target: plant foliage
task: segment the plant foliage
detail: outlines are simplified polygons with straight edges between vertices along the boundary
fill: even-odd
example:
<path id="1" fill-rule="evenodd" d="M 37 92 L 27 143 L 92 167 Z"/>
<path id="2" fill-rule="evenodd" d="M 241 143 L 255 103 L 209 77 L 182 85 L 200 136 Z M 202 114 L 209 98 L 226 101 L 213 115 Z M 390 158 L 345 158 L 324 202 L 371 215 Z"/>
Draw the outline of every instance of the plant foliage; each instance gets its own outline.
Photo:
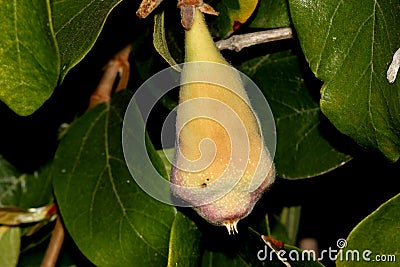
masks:
<path id="1" fill-rule="evenodd" d="M 132 53 L 130 59 L 132 81 L 128 89 L 114 94 L 111 100 L 87 111 L 79 110 L 71 102 L 71 108 L 78 116 L 59 135 L 60 140 L 55 153 L 35 172 L 20 170 L 7 161 L 7 151 L 1 148 L 1 142 L 19 142 L 18 138 L 0 141 L 0 266 L 29 266 L 42 260 L 57 216 L 62 219 L 68 238 L 60 255 L 59 266 L 85 265 L 111 266 L 285 266 L 275 252 L 281 249 L 287 254 L 303 253 L 297 246 L 301 209 L 295 196 L 284 193 L 296 191 L 300 182 L 330 178 L 326 175 L 363 154 L 385 157 L 393 163 L 396 172 L 400 153 L 400 78 L 389 84 L 385 72 L 400 44 L 400 2 L 395 0 L 375 1 L 221 0 L 209 3 L 221 14 L 217 17 L 205 16 L 215 37 L 222 38 L 237 34 L 291 26 L 294 33 L 294 39 L 265 44 L 258 44 L 238 52 L 222 52 L 232 65 L 250 77 L 259 87 L 269 103 L 275 119 L 278 143 L 275 158 L 279 183 L 288 187 L 274 195 L 275 186 L 262 198 L 249 218 L 239 223 L 239 236 L 228 236 L 225 229 L 211 226 L 187 208 L 179 208 L 162 203 L 148 195 L 134 182 L 125 161 L 122 146 L 122 128 L 125 111 L 134 91 L 148 78 L 166 66 L 181 63 L 183 56 L 183 30 L 175 3 L 164 2 L 145 20 L 133 19 Z M 40 109 L 58 91 L 68 90 L 74 76 L 81 71 L 84 64 L 91 65 L 97 55 L 88 56 L 99 41 L 112 10 L 133 17 L 139 4 L 120 0 L 88 1 L 69 1 L 42 0 L 38 1 L 0 1 L 0 98 L 13 120 L 27 120 L 41 116 Z M 373 254 L 399 255 L 399 196 L 389 192 L 377 199 L 390 199 L 364 219 L 350 232 L 353 225 L 347 225 L 347 245 L 338 255 L 345 255 L 350 250 L 373 250 Z M 147 123 L 147 153 L 154 166 L 165 179 L 169 178 L 170 165 L 159 143 L 159 132 L 164 118 L 179 100 L 173 91 L 162 98 Z M 319 259 L 289 260 L 291 266 L 321 266 Z M 338 266 L 364 266 L 364 262 L 338 260 Z M 262 236 L 271 237 L 283 246 L 278 248 L 266 243 Z M 364 177 L 351 177 L 358 183 L 380 183 L 376 179 L 363 181 Z M 268 259 L 257 258 L 258 253 L 265 250 L 270 253 Z M 397 188 L 387 188 L 391 192 L 398 194 Z M 98 77 L 86 77 L 98 82 Z M 88 88 L 88 96 L 95 88 Z M 9 130 L 6 124 L 1 131 Z M 168 148 L 166 155 L 174 151 Z"/>

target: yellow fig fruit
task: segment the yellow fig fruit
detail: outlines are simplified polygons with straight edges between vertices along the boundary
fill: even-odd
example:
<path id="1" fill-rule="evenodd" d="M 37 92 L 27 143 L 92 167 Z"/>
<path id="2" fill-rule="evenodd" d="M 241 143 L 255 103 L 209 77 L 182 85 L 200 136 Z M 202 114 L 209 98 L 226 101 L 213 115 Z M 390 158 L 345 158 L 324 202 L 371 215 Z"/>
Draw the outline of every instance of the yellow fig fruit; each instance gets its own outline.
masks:
<path id="1" fill-rule="evenodd" d="M 264 143 L 257 116 L 252 108 L 238 71 L 231 67 L 222 56 L 215 46 L 201 12 L 196 10 L 192 27 L 185 32 L 185 64 L 181 73 L 180 104 L 177 111 L 176 127 L 177 137 L 176 152 L 171 174 L 172 190 L 174 195 L 188 203 L 205 219 L 212 224 L 226 226 L 229 234 L 237 232 L 237 222 L 248 215 L 261 195 L 275 179 L 275 171 L 271 157 Z"/>

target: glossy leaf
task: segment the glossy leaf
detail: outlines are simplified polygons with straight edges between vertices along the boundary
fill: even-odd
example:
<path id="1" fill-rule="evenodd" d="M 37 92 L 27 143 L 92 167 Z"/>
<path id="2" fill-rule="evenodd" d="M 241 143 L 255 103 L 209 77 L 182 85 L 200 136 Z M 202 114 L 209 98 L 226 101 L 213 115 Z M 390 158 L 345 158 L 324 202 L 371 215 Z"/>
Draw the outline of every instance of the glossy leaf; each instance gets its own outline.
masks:
<path id="1" fill-rule="evenodd" d="M 400 193 L 398 195 L 389 200 L 368 216 L 355 227 L 349 235 L 347 239 L 347 243 L 340 243 L 344 247 L 339 253 L 336 263 L 338 267 L 357 266 L 381 266 L 395 266 L 400 254 L 399 248 L 400 238 L 399 230 L 400 226 Z"/>
<path id="2" fill-rule="evenodd" d="M 335 0 L 323 1 L 309 1 L 289 0 L 290 8 L 293 22 L 304 53 L 313 71 L 317 77 L 325 82 L 322 88 L 321 107 L 322 111 L 339 130 L 354 139 L 361 145 L 378 149 L 390 159 L 396 161 L 400 155 L 400 122 L 398 114 L 400 113 L 400 82 L 389 84 L 386 78 L 386 72 L 393 55 L 400 45 L 400 34 L 398 30 L 400 23 L 400 2 L 395 0 L 383 1 L 339 1 Z"/>
<path id="3" fill-rule="evenodd" d="M 66 227 L 81 251 L 94 263 L 101 266 L 165 266 L 169 260 L 171 243 L 177 251 L 179 245 L 189 246 L 196 242 L 192 239 L 182 239 L 183 234 L 178 231 L 186 231 L 192 235 L 194 229 L 184 227 L 191 226 L 182 218 L 177 218 L 177 212 L 175 208 L 157 201 L 140 189 L 132 178 L 126 165 L 123 154 L 121 141 L 122 119 L 131 96 L 129 92 L 121 92 L 114 97 L 111 103 L 98 105 L 72 124 L 57 151 L 52 170 L 52 174 L 54 178 L 54 188 L 58 204 Z M 181 261 L 185 258 L 183 265 L 192 259 L 190 255 L 185 257 L 178 252 L 174 250 L 173 259 Z M 158 158 L 156 151 L 148 144 L 147 148 L 150 158 Z M 164 166 L 159 158 L 155 167 L 165 175 Z M 174 224 L 178 224 L 179 229 L 174 228 Z M 180 247 L 181 252 L 186 250 Z"/>
<path id="4" fill-rule="evenodd" d="M 98 1 L 86 0 L 82 1 L 66 0 L 51 0 L 51 4 L 52 16 L 56 38 L 58 43 L 61 61 L 61 77 L 63 78 L 71 68 L 75 66 L 89 51 L 93 46 L 98 37 L 107 17 L 114 7 L 123 0 L 108 0 Z"/>
<path id="5" fill-rule="evenodd" d="M 20 229 L 17 227 L 0 226 L 0 266 L 5 267 L 12 267 L 17 266 L 19 256 L 21 239 L 20 234 Z"/>
<path id="6" fill-rule="evenodd" d="M 38 109 L 51 95 L 58 81 L 59 69 L 59 60 L 58 53 L 51 22 L 49 5 L 48 1 L 34 1 L 28 2 L 14 1 L 2 1 L 0 5 L 0 23 L 1 27 L 0 36 L 0 100 L 7 104 L 14 111 L 20 115 L 29 115 Z"/>
<path id="7" fill-rule="evenodd" d="M 306 84 L 300 67 L 298 58 L 286 52 L 276 54 L 263 56 L 246 61 L 240 65 L 240 69 L 250 77 L 260 88 L 263 92 L 273 112 L 277 129 L 277 149 L 275 157 L 275 161 L 278 175 L 285 178 L 303 178 L 312 177 L 327 172 L 340 166 L 351 159 L 350 156 L 341 152 L 327 140 L 322 130 L 321 119 L 321 112 L 317 102 L 313 98 L 311 94 L 312 90 L 318 91 L 320 88 L 311 88 Z"/>
<path id="8" fill-rule="evenodd" d="M 212 25 L 215 30 L 215 36 L 222 38 L 226 38 L 236 30 L 250 18 L 257 6 L 259 0 L 223 0 L 218 2 L 215 6 L 213 6 L 216 11 L 220 12 L 219 16 L 212 20 Z"/>
<path id="9" fill-rule="evenodd" d="M 178 212 L 175 217 L 171 230 L 169 245 L 168 267 L 183 266 L 197 266 L 200 261 L 200 239 L 201 235 L 199 230 L 193 221 L 179 212 Z"/>
<path id="10" fill-rule="evenodd" d="M 259 5 L 256 10 L 254 15 L 249 24 L 249 28 L 261 28 L 265 29 L 268 28 L 272 28 L 289 27 L 291 24 L 289 16 L 289 8 L 287 0 L 260 0 Z"/>

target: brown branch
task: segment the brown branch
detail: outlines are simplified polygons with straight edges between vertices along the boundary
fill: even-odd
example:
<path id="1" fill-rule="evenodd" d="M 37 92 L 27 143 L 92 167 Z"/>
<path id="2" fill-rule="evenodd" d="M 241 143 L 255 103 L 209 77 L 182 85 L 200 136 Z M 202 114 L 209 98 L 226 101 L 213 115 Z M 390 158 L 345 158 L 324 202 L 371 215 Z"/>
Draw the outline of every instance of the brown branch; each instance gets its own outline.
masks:
<path id="1" fill-rule="evenodd" d="M 117 92 L 122 89 L 126 88 L 129 80 L 130 66 L 128 61 L 131 50 L 131 45 L 128 45 L 119 52 L 108 62 L 104 68 L 104 73 L 96 89 L 91 96 L 88 109 L 92 108 L 100 103 L 109 102 L 113 91 L 113 87 L 118 74 L 121 77 L 115 91 Z"/>
<path id="2" fill-rule="evenodd" d="M 216 45 L 219 50 L 229 49 L 230 50 L 234 50 L 238 53 L 243 48 L 258 44 L 281 40 L 289 39 L 293 38 L 293 33 L 291 27 L 284 27 L 286 28 L 281 28 L 263 31 L 245 34 L 239 35 L 233 35 L 232 37 L 216 42 Z"/>
<path id="3" fill-rule="evenodd" d="M 46 251 L 45 255 L 41 264 L 41 267 L 54 267 L 56 264 L 65 236 L 64 228 L 61 221 L 60 216 L 58 216 L 56 222 L 52 235 L 50 242 Z"/>

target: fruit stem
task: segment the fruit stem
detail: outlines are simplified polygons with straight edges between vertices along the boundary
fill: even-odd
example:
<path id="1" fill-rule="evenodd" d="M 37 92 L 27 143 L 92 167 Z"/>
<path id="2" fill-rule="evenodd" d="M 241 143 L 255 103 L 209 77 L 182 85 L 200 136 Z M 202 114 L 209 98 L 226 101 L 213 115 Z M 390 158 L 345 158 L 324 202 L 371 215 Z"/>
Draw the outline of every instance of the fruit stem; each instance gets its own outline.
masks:
<path id="1" fill-rule="evenodd" d="M 185 31 L 185 62 L 202 61 L 214 62 L 224 64 L 228 64 L 219 52 L 215 45 L 211 35 L 205 22 L 203 14 L 200 10 L 196 9 L 193 24 L 190 30 Z"/>

